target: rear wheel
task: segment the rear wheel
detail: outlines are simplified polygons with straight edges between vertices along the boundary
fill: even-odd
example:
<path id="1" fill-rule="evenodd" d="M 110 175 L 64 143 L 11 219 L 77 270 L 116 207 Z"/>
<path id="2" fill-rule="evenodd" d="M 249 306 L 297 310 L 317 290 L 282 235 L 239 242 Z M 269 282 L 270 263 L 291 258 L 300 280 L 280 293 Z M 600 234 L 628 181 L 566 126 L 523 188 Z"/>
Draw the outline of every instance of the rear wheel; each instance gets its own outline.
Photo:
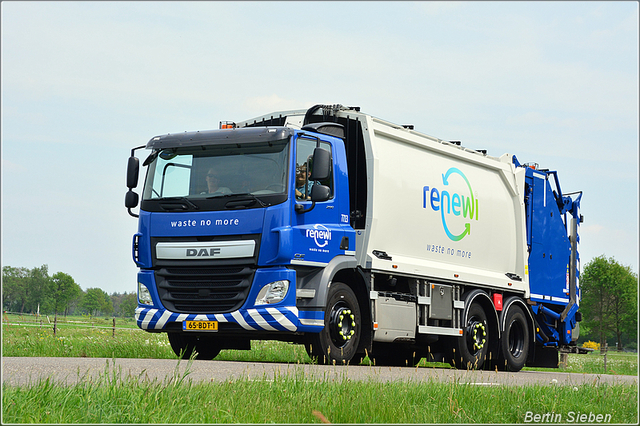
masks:
<path id="1" fill-rule="evenodd" d="M 519 371 L 524 367 L 529 353 L 530 341 L 529 329 L 525 314 L 519 306 L 512 306 L 508 311 L 505 323 L 505 329 L 502 336 L 501 343 L 501 355 L 506 362 L 506 369 L 515 372 Z"/>
<path id="2" fill-rule="evenodd" d="M 455 366 L 459 368 L 476 369 L 481 369 L 486 361 L 489 350 L 489 328 L 485 311 L 479 304 L 473 303 L 470 307 L 467 313 L 467 319 L 463 329 L 463 335 L 456 339 L 456 350 L 453 356 L 453 362 Z"/>
<path id="3" fill-rule="evenodd" d="M 311 335 L 305 346 L 310 357 L 317 360 L 319 364 L 360 364 L 362 356 L 356 353 L 361 335 L 361 313 L 357 297 L 350 287 L 342 283 L 332 283 L 330 288 L 325 311 L 324 328 L 320 333 Z"/>
<path id="4" fill-rule="evenodd" d="M 172 349 L 177 356 L 183 359 L 190 359 L 195 350 L 196 354 L 195 359 L 202 360 L 212 360 L 218 355 L 221 349 L 214 339 L 206 339 L 200 336 L 186 335 L 182 333 L 168 333 L 168 338 Z"/>

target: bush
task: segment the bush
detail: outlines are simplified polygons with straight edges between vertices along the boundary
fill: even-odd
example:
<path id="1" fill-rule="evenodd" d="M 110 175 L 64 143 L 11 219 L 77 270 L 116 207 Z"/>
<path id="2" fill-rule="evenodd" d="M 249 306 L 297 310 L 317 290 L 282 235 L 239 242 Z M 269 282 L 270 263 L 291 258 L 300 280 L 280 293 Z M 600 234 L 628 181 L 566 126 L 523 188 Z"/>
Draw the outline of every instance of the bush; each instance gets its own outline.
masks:
<path id="1" fill-rule="evenodd" d="M 595 350 L 599 350 L 600 348 L 600 344 L 592 341 L 586 341 L 588 342 L 584 342 L 582 346 L 585 348 L 589 348 Z"/>

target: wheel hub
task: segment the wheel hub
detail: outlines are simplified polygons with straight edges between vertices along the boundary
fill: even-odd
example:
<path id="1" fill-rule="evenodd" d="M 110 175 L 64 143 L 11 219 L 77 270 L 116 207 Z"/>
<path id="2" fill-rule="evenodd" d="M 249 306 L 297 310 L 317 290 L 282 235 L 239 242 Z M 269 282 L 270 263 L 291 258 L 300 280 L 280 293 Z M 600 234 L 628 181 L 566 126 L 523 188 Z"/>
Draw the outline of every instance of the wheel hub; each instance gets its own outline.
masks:
<path id="1" fill-rule="evenodd" d="M 342 343 L 337 346 L 341 346 L 345 344 L 354 337 L 356 325 L 354 313 L 347 306 L 341 306 L 334 308 L 331 313 L 330 322 L 331 336 L 335 343 Z"/>
<path id="2" fill-rule="evenodd" d="M 486 335 L 487 337 L 485 326 L 483 322 L 474 321 L 467 327 L 467 335 L 469 340 L 471 344 L 470 347 L 476 352 L 482 350 L 482 349 L 486 343 Z"/>

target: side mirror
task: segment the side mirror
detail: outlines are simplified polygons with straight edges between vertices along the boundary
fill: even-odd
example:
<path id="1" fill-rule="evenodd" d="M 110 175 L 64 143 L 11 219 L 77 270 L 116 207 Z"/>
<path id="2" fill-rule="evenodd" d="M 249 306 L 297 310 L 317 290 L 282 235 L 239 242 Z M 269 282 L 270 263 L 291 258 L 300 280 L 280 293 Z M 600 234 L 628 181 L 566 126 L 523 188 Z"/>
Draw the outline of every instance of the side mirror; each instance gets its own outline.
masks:
<path id="1" fill-rule="evenodd" d="M 314 209 L 316 202 L 321 202 L 329 200 L 331 195 L 330 187 L 317 183 L 312 186 L 311 191 L 310 197 L 312 202 L 310 206 L 306 208 L 301 204 L 295 204 L 295 211 L 300 214 L 308 212 Z"/>
<path id="2" fill-rule="evenodd" d="M 312 186 L 310 197 L 312 202 L 322 202 L 326 201 L 330 199 L 331 191 L 329 187 L 317 183 Z"/>
<path id="3" fill-rule="evenodd" d="M 331 190 L 328 186 L 322 185 L 316 181 L 327 180 L 330 176 L 331 170 L 331 152 L 321 147 L 315 147 L 312 160 L 313 167 L 311 173 L 310 180 L 315 182 L 311 189 L 311 194 L 310 194 L 312 203 L 307 209 L 301 204 L 296 204 L 295 209 L 296 213 L 305 213 L 314 209 L 316 202 L 321 202 L 329 200 L 331 195 Z"/>
<path id="4" fill-rule="evenodd" d="M 132 156 L 128 158 L 127 173 L 127 187 L 131 189 L 136 188 L 138 183 L 139 167 L 139 158 Z"/>
<path id="5" fill-rule="evenodd" d="M 132 212 L 131 209 L 137 207 L 139 201 L 139 197 L 137 193 L 133 192 L 133 188 L 137 187 L 138 182 L 139 168 L 139 159 L 133 155 L 133 151 L 130 157 L 129 156 L 127 167 L 127 177 L 126 175 L 127 186 L 129 189 L 125 196 L 125 207 L 127 207 L 129 214 L 134 217 L 140 217 Z"/>
<path id="6" fill-rule="evenodd" d="M 137 207 L 139 201 L 139 197 L 137 193 L 133 192 L 131 189 L 126 193 L 125 198 L 125 206 L 129 209 L 131 209 Z"/>
<path id="7" fill-rule="evenodd" d="M 313 167 L 311 175 L 309 180 L 316 181 L 320 181 L 329 178 L 331 169 L 331 153 L 327 150 L 317 146 L 314 150 L 313 159 Z"/>

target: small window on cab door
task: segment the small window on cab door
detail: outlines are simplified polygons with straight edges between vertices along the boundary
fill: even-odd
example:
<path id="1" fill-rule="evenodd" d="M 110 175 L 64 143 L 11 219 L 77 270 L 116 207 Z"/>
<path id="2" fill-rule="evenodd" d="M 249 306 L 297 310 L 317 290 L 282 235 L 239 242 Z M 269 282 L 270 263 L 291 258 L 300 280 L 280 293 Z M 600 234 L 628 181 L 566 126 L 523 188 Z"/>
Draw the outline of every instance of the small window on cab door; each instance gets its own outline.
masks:
<path id="1" fill-rule="evenodd" d="M 313 152 L 317 145 L 316 139 L 308 139 L 301 137 L 297 141 L 296 151 L 295 190 L 295 200 L 302 201 L 310 200 L 311 188 L 315 182 L 309 180 L 313 167 Z M 329 178 L 325 180 L 316 183 L 328 186 L 331 191 L 331 196 L 333 199 L 333 172 L 332 169 Z M 330 144 L 326 142 L 320 142 L 320 147 L 332 153 Z"/>

